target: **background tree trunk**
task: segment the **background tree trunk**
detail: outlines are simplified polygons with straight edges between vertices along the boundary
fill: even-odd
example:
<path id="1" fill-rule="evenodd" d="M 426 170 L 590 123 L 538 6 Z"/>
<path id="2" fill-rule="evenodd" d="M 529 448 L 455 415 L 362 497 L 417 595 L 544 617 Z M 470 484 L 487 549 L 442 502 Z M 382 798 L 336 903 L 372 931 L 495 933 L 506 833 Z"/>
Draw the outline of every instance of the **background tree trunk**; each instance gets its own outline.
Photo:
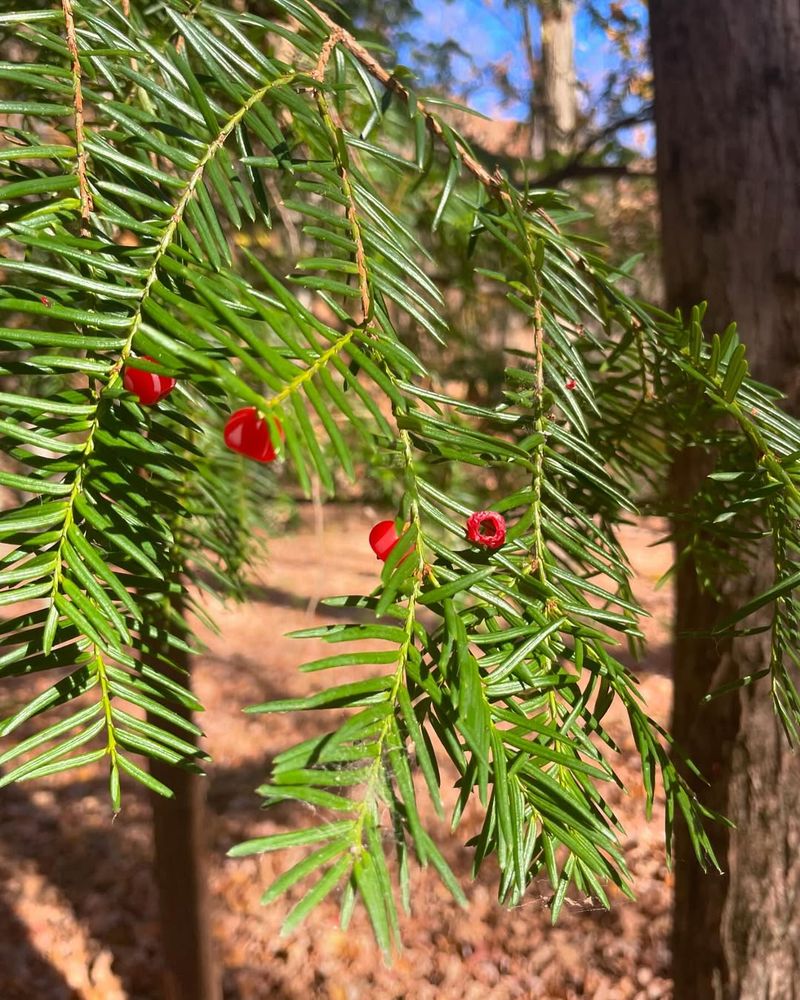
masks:
<path id="1" fill-rule="evenodd" d="M 574 57 L 574 28 L 575 0 L 537 0 L 540 22 L 541 55 L 537 63 L 533 51 L 532 36 L 528 11 L 523 7 L 523 42 L 532 86 L 533 156 L 542 159 L 548 152 L 568 153 L 573 146 L 577 120 L 577 81 Z"/>
<path id="2" fill-rule="evenodd" d="M 211 911 L 206 838 L 204 778 L 157 760 L 150 760 L 149 765 L 150 774 L 175 792 L 171 800 L 151 792 L 154 846 L 154 870 L 158 895 L 161 943 L 164 960 L 164 1000 L 222 1000 L 221 974 L 215 963 L 210 919 Z M 188 673 L 191 667 L 191 656 L 170 646 L 164 655 Z M 184 718 L 191 718 L 192 712 L 174 703 L 171 708 Z M 174 679 L 187 686 L 187 675 L 174 671 Z M 182 728 L 178 734 L 185 740 L 191 737 Z M 158 670 L 167 674 L 167 668 L 162 660 Z M 164 726 L 164 719 L 157 719 L 158 724 Z"/>
<path id="3" fill-rule="evenodd" d="M 737 320 L 755 376 L 783 388 L 795 415 L 800 409 L 800 5 L 796 0 L 704 0 L 650 0 L 665 278 L 669 305 L 685 307 L 708 299 L 707 329 L 718 330 Z M 765 665 L 765 639 L 761 636 L 736 641 L 732 648 L 681 638 L 684 631 L 708 628 L 718 614 L 718 605 L 699 592 L 692 565 L 685 565 L 677 580 L 674 729 L 675 737 L 713 783 L 710 789 L 697 788 L 703 800 L 735 820 L 736 831 L 714 831 L 723 876 L 703 876 L 693 859 L 685 828 L 677 829 L 674 939 L 675 1000 L 792 1000 L 800 996 L 800 762 L 790 752 L 771 710 L 769 685 L 764 683 L 735 696 L 700 705 L 701 696 L 724 681 Z M 677 497 L 690 500 L 706 471 L 707 456 L 692 453 L 675 470 Z M 718 581 L 723 601 L 741 601 L 759 584 L 757 566 L 752 580 Z"/>

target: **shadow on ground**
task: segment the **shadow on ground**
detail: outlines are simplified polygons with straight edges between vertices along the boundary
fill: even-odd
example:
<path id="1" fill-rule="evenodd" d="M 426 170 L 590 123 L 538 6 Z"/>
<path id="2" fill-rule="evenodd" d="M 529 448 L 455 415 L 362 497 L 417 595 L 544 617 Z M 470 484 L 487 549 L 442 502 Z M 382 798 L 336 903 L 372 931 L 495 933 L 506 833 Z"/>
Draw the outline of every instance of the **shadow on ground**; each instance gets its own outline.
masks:
<path id="1" fill-rule="evenodd" d="M 160 981 L 162 966 L 156 917 L 157 901 L 151 871 L 152 864 L 147 793 L 129 787 L 125 803 L 126 816 L 113 823 L 105 822 L 89 825 L 79 817 L 81 802 L 105 803 L 106 783 L 99 777 L 59 789 L 56 796 L 37 794 L 23 785 L 3 789 L 0 816 L 0 878 L 5 889 L 0 894 L 0 998 L 6 1000 L 81 1000 L 87 993 L 73 988 L 61 972 L 31 943 L 28 927 L 16 916 L 11 902 L 17 891 L 24 891 L 41 905 L 66 903 L 79 924 L 85 927 L 95 952 L 107 952 L 126 997 L 132 1000 L 162 1000 Z M 251 759 L 234 768 L 211 768 L 208 778 L 209 850 L 220 858 L 232 844 L 247 837 L 260 803 L 253 790 L 264 781 L 271 761 Z M 300 995 L 271 979 L 269 969 L 258 969 L 264 995 L 279 1000 L 300 1000 Z M 271 823 L 291 828 L 299 823 L 298 808 L 288 804 L 270 809 Z M 228 969 L 225 975 L 225 1000 L 240 1000 L 236 982 L 239 971 L 250 974 L 255 970 Z M 216 834 L 224 831 L 224 842 L 217 842 Z M 104 1000 L 102 990 L 91 997 Z"/>
<path id="2" fill-rule="evenodd" d="M 18 919 L 5 890 L 0 896 L 0 994 L 6 1000 L 30 1000 L 34 997 L 44 1000 L 77 1000 L 78 995 L 61 974 L 36 948 L 31 941 L 28 928 Z"/>

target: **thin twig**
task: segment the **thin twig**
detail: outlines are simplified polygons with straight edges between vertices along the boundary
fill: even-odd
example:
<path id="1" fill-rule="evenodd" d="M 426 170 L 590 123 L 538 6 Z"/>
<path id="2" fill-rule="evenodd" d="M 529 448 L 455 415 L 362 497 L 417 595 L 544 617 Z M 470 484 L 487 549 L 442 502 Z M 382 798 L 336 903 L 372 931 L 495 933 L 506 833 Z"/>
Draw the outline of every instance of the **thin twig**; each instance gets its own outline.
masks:
<path id="1" fill-rule="evenodd" d="M 337 44 L 342 44 L 364 68 L 387 89 L 399 97 L 408 105 L 414 104 L 416 109 L 424 118 L 428 131 L 438 139 L 446 143 L 444 130 L 438 119 L 420 99 L 412 96 L 399 80 L 385 69 L 354 36 L 337 24 L 323 11 L 312 3 L 308 3 L 310 7 L 331 32 L 323 47 L 332 49 Z M 466 169 L 493 195 L 505 202 L 510 201 L 502 175 L 497 171 L 490 173 L 471 154 L 463 141 L 456 134 L 453 139 L 459 149 L 461 161 Z M 328 51 L 326 62 L 330 55 Z"/>
<path id="2" fill-rule="evenodd" d="M 547 174 L 542 175 L 532 180 L 530 186 L 534 188 L 546 188 L 555 187 L 564 181 L 572 179 L 601 177 L 612 178 L 644 178 L 655 179 L 655 171 L 651 170 L 633 168 L 623 164 L 588 164 L 573 160 L 563 166 Z"/>
<path id="3" fill-rule="evenodd" d="M 360 326 L 366 331 L 372 312 L 372 306 L 367 261 L 356 200 L 346 163 L 339 149 L 339 132 L 335 123 L 322 86 L 326 66 L 335 47 L 340 41 L 345 45 L 348 34 L 343 30 L 334 26 L 334 30 L 323 45 L 313 76 L 320 84 L 316 91 L 317 104 L 330 140 L 343 193 L 347 200 L 346 213 L 355 249 L 355 262 L 357 271 L 362 317 Z"/>
<path id="4" fill-rule="evenodd" d="M 358 62 L 385 88 L 399 97 L 409 106 L 413 103 L 417 113 L 421 114 L 428 130 L 437 140 L 449 146 L 454 143 L 459 152 L 461 163 L 484 187 L 492 197 L 499 199 L 507 208 L 513 206 L 513 200 L 507 188 L 507 182 L 498 168 L 491 173 L 477 161 L 462 138 L 454 132 L 449 143 L 438 117 L 428 109 L 424 102 L 408 91 L 398 79 L 384 68 L 354 36 L 337 24 L 323 11 L 310 1 L 309 6 L 331 32 L 323 47 L 328 49 L 325 62 L 330 58 L 330 51 L 338 44 L 343 45 Z M 544 209 L 537 207 L 534 212 L 541 217 L 554 232 L 559 233 L 559 228 L 552 218 Z"/>
<path id="5" fill-rule="evenodd" d="M 321 48 L 319 57 L 315 68 L 312 74 L 313 78 L 320 83 L 324 83 L 324 75 L 333 50 L 340 41 L 344 41 L 344 37 L 346 33 L 343 28 L 335 28 L 327 38 Z"/>
<path id="6" fill-rule="evenodd" d="M 632 114 L 612 121 L 601 129 L 589 135 L 585 142 L 576 150 L 565 164 L 549 173 L 535 178 L 531 183 L 532 187 L 544 187 L 553 186 L 562 180 L 577 176 L 590 176 L 594 174 L 641 176 L 653 176 L 651 172 L 639 171 L 623 166 L 611 165 L 606 166 L 585 164 L 585 159 L 595 147 L 622 130 L 651 122 L 653 118 L 653 108 L 649 105 Z"/>
<path id="7" fill-rule="evenodd" d="M 82 74 L 73 14 L 72 0 L 62 0 L 62 8 L 65 20 L 66 41 L 71 60 L 75 136 L 77 155 L 77 173 L 79 189 L 81 222 L 81 236 L 88 236 L 90 232 L 89 222 L 93 209 L 93 202 L 88 180 L 87 155 L 85 144 L 84 115 L 82 85 Z"/>

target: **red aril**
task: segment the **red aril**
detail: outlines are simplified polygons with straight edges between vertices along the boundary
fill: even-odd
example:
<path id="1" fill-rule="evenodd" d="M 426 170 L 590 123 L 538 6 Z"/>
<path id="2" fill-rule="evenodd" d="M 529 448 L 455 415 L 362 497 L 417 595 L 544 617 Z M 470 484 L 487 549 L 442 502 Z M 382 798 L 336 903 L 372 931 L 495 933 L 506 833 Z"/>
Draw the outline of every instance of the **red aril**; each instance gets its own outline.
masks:
<path id="1" fill-rule="evenodd" d="M 471 514 L 467 521 L 466 534 L 470 541 L 490 550 L 496 550 L 504 545 L 506 538 L 506 521 L 502 515 L 493 511 L 480 511 Z"/>
<path id="2" fill-rule="evenodd" d="M 399 540 L 394 520 L 385 520 L 374 525 L 369 534 L 369 542 L 370 546 L 375 553 L 378 560 L 385 561 Z"/>
<path id="3" fill-rule="evenodd" d="M 260 415 L 255 407 L 247 407 L 235 411 L 229 418 L 225 425 L 224 434 L 225 443 L 229 449 L 260 462 L 273 462 L 277 455 L 272 439 L 268 421 Z M 284 434 L 280 421 L 274 420 L 279 436 L 283 440 Z"/>
<path id="4" fill-rule="evenodd" d="M 125 389 L 138 397 L 140 403 L 147 405 L 154 405 L 169 394 L 176 385 L 176 379 L 163 376 L 137 368 L 128 363 L 124 368 L 123 381 Z M 142 360 L 156 363 L 153 358 L 149 356 L 142 356 Z"/>

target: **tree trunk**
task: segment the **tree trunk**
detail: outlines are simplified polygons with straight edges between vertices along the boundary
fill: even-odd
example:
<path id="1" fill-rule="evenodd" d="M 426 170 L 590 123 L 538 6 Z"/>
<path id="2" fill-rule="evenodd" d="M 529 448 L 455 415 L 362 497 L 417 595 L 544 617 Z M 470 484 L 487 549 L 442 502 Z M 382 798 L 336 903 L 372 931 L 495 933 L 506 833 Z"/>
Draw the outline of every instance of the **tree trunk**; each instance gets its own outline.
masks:
<path id="1" fill-rule="evenodd" d="M 685 308 L 708 299 L 707 329 L 719 331 L 736 319 L 756 377 L 784 389 L 794 414 L 800 410 L 800 8 L 799 0 L 703 0 L 650 0 L 665 280 L 669 305 Z M 719 605 L 699 591 L 692 565 L 683 565 L 677 581 L 674 734 L 712 783 L 709 789 L 698 786 L 700 798 L 735 821 L 736 831 L 713 831 L 723 875 L 703 876 L 693 858 L 685 827 L 676 829 L 675 910 L 673 937 L 675 1000 L 795 1000 L 800 994 L 800 762 L 790 752 L 773 714 L 768 682 L 701 706 L 702 695 L 726 681 L 766 665 L 766 639 L 758 635 L 727 646 L 682 637 L 685 632 L 707 629 L 718 615 Z M 688 503 L 706 472 L 708 456 L 696 453 L 684 456 L 673 475 L 677 496 Z M 722 602 L 741 603 L 764 581 L 765 566 L 754 566 L 752 579 L 717 580 Z"/>
<path id="2" fill-rule="evenodd" d="M 520 4 L 523 49 L 529 81 L 530 107 L 530 154 L 537 159 L 544 159 L 549 152 L 568 153 L 573 145 L 577 119 L 577 82 L 574 60 L 574 30 L 575 0 L 534 0 L 540 18 L 540 57 L 536 55 L 529 2 L 525 0 Z"/>
<path id="3" fill-rule="evenodd" d="M 221 976 L 215 965 L 210 920 L 210 896 L 208 880 L 204 778 L 157 760 L 151 760 L 149 766 L 151 775 L 174 791 L 174 798 L 168 799 L 156 794 L 151 794 L 155 853 L 154 868 L 158 898 L 162 949 L 164 961 L 164 1000 L 222 1000 Z M 192 657 L 170 648 L 167 654 L 176 664 L 189 672 Z M 184 718 L 191 718 L 192 712 L 173 703 L 172 709 Z M 187 676 L 174 671 L 174 678 L 186 686 Z M 162 661 L 158 669 L 165 674 L 169 670 Z M 180 737 L 188 740 L 189 734 L 181 728 Z M 165 726 L 164 719 L 153 719 L 160 726 Z"/>
<path id="4" fill-rule="evenodd" d="M 541 23 L 541 64 L 539 101 L 542 142 L 541 156 L 550 152 L 567 153 L 572 148 L 577 118 L 577 97 L 574 55 L 574 28 L 575 0 L 539 0 Z"/>

